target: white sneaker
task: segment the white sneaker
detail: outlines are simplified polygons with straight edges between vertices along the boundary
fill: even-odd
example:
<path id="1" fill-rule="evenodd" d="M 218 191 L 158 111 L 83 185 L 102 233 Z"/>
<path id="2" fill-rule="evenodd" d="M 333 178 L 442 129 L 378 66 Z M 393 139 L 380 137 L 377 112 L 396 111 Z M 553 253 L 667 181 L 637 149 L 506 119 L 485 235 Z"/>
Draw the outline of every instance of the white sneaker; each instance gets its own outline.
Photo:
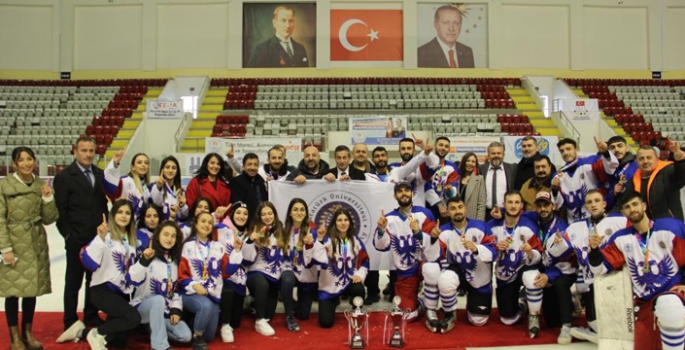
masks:
<path id="1" fill-rule="evenodd" d="M 255 322 L 255 330 L 260 334 L 266 336 L 271 336 L 275 335 L 275 332 L 266 319 L 260 319 Z"/>
<path id="2" fill-rule="evenodd" d="M 597 344 L 598 342 L 598 335 L 590 329 L 582 327 L 574 327 L 570 329 L 570 334 L 573 338 L 590 341 L 591 342 Z"/>
<path id="3" fill-rule="evenodd" d="M 86 328 L 85 324 L 79 320 L 73 324 L 65 331 L 60 335 L 56 341 L 56 343 L 63 343 L 72 341 L 77 342 L 80 340 L 78 336 L 80 332 Z"/>
<path id="4" fill-rule="evenodd" d="M 234 342 L 234 338 L 233 331 L 232 327 L 228 324 L 224 324 L 221 328 L 221 334 L 222 342 L 226 343 L 230 343 Z"/>
<path id="5" fill-rule="evenodd" d="M 567 345 L 571 343 L 572 341 L 572 337 L 570 333 L 572 328 L 568 325 L 563 325 L 557 340 L 558 344 Z"/>
<path id="6" fill-rule="evenodd" d="M 105 336 L 98 334 L 97 329 L 98 328 L 94 328 L 88 333 L 87 338 L 87 340 L 91 348 L 91 350 L 107 350 Z"/>

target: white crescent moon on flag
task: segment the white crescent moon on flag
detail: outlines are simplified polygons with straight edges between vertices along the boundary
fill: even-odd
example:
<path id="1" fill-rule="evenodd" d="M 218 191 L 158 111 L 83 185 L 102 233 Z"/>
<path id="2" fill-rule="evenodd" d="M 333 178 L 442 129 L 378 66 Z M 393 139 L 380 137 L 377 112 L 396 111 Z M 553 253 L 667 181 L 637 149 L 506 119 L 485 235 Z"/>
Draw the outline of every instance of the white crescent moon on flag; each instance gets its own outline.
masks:
<path id="1" fill-rule="evenodd" d="M 340 28 L 338 33 L 340 42 L 343 47 L 348 50 L 353 52 L 357 52 L 363 50 L 368 44 L 368 43 L 361 46 L 355 46 L 351 44 L 348 40 L 347 36 L 347 32 L 350 27 L 355 24 L 362 24 L 366 26 L 366 23 L 358 19 L 349 19 L 342 24 Z"/>

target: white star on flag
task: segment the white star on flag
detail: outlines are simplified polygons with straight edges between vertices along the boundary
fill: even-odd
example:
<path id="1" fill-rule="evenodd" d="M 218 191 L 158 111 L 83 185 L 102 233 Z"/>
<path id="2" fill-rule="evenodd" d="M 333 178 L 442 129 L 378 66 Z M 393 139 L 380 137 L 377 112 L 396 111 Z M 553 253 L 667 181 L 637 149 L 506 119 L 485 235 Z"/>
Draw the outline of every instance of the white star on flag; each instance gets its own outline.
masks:
<path id="1" fill-rule="evenodd" d="M 371 42 L 373 42 L 375 40 L 379 40 L 379 39 L 378 35 L 379 31 L 374 31 L 372 27 L 371 30 L 369 34 L 366 35 L 371 38 Z"/>

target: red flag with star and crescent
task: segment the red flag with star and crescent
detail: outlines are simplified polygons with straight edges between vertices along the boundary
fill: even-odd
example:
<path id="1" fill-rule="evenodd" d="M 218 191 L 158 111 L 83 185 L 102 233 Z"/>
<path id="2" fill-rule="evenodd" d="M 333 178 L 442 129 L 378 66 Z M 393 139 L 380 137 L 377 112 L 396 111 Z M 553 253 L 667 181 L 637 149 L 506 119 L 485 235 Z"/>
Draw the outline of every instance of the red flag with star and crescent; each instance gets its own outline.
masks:
<path id="1" fill-rule="evenodd" d="M 403 61 L 403 29 L 402 10 L 331 10 L 331 61 Z"/>

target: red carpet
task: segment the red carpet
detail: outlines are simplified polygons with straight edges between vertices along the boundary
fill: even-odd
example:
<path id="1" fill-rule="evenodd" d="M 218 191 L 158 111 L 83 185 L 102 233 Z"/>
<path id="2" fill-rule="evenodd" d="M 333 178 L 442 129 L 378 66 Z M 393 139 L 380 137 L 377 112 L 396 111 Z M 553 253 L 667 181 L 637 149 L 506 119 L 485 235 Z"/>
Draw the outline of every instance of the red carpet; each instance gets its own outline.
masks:
<path id="1" fill-rule="evenodd" d="M 479 347 L 547 344 L 556 343 L 559 329 L 548 329 L 544 326 L 537 339 L 529 339 L 525 320 L 512 328 L 501 323 L 496 309 L 494 309 L 486 327 L 474 327 L 469 324 L 465 310 L 460 310 L 456 327 L 449 333 L 444 335 L 430 333 L 425 326 L 423 317 L 407 326 L 406 349 L 447 349 L 462 350 L 466 347 Z M 243 317 L 242 327 L 235 331 L 235 343 L 223 344 L 218 336 L 210 345 L 210 349 L 309 349 L 313 350 L 330 349 L 348 349 L 347 322 L 342 314 L 337 314 L 336 325 L 331 329 L 319 329 L 315 313 L 308 321 L 299 322 L 302 330 L 299 334 L 286 331 L 284 317 L 279 313 L 271 323 L 276 331 L 276 336 L 268 338 L 257 334 L 254 330 L 252 317 Z M 62 331 L 62 314 L 53 312 L 37 312 L 35 318 L 34 333 L 47 349 L 89 349 L 87 342 L 62 344 L 53 343 Z M 388 349 L 382 342 L 383 322 L 385 318 L 384 313 L 372 313 L 369 321 L 371 341 L 367 349 Z M 150 349 L 149 337 L 134 331 L 131 335 L 127 349 Z M 7 324 L 3 321 L 2 325 L 3 329 L 0 338 L 0 349 L 9 348 Z M 5 313 L 0 313 L 3 320 Z"/>

